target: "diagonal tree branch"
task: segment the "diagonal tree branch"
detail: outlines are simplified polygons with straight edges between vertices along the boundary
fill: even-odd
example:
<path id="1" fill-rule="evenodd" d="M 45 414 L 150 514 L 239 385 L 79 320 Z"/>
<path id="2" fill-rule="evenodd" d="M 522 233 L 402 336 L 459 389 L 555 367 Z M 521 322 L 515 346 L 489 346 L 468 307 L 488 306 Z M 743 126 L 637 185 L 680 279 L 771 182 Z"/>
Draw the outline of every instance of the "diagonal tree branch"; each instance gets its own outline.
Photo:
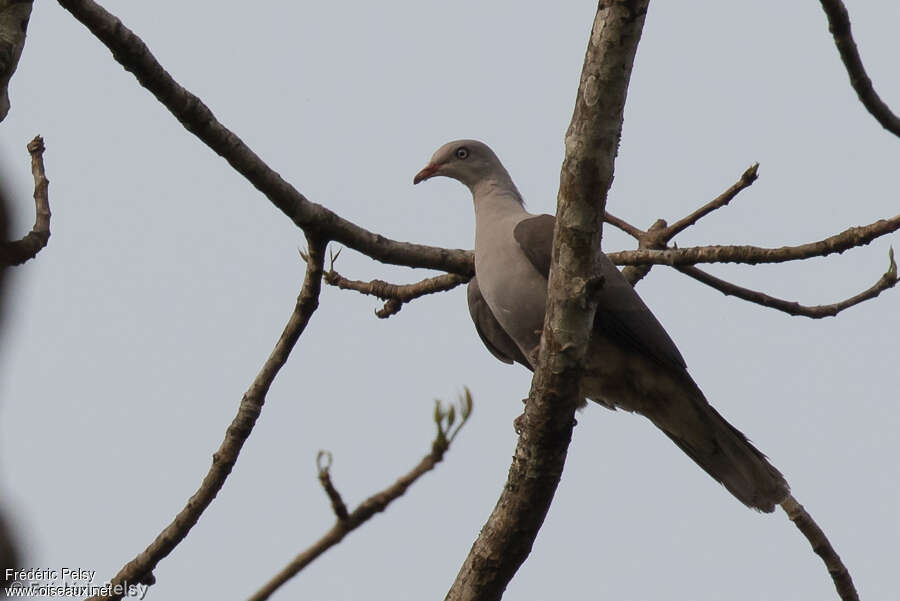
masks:
<path id="1" fill-rule="evenodd" d="M 176 118 L 187 129 L 223 158 L 298 226 L 306 232 L 341 243 L 382 262 L 413 267 L 429 268 L 470 276 L 474 274 L 473 256 L 471 251 L 447 249 L 395 241 L 364 229 L 320 205 L 310 201 L 272 169 L 235 134 L 218 122 L 208 107 L 197 97 L 178 84 L 156 60 L 142 40 L 113 15 L 91 0 L 59 0 L 59 4 L 68 10 L 111 50 L 115 59 L 136 77 L 139 83 L 153 94 Z"/>
<path id="2" fill-rule="evenodd" d="M 35 184 L 34 195 L 36 216 L 33 228 L 25 237 L 16 241 L 6 241 L 0 242 L 0 265 L 5 266 L 20 265 L 33 258 L 47 245 L 50 237 L 50 223 L 51 213 L 49 204 L 48 191 L 49 181 L 46 176 L 43 155 L 45 148 L 42 136 L 36 136 L 27 146 L 31 159 L 32 172 Z"/>
<path id="3" fill-rule="evenodd" d="M 447 601 L 499 600 L 509 581 L 527 557 L 551 503 L 563 469 L 574 423 L 574 413 L 578 400 L 583 361 L 596 304 L 590 301 L 597 286 L 595 259 L 600 248 L 601 229 L 607 193 L 612 182 L 614 161 L 622 128 L 624 105 L 636 50 L 641 35 L 648 2 L 600 0 L 584 60 L 572 121 L 566 136 L 566 155 L 561 173 L 547 308 L 539 359 L 525 413 L 522 429 L 506 485 L 491 515 L 479 535 L 446 597 Z"/>
<path id="4" fill-rule="evenodd" d="M 866 72 L 851 32 L 851 25 L 848 11 L 841 0 L 819 0 L 827 16 L 830 32 L 849 77 L 851 84 L 865 108 L 883 127 L 895 135 L 900 137 L 900 119 L 891 110 L 875 91 L 872 82 Z"/>
<path id="5" fill-rule="evenodd" d="M 790 519 L 810 543 L 814 552 L 822 558 L 832 578 L 841 601 L 859 601 L 858 595 L 849 572 L 821 529 L 801 504 L 798 503 L 794 497 L 789 495 L 780 505 Z"/>
<path id="6" fill-rule="evenodd" d="M 716 210 L 725 206 L 743 190 L 753 184 L 758 177 L 758 172 L 759 164 L 755 163 L 744 172 L 738 181 L 719 196 L 704 205 L 689 215 L 677 221 L 666 229 L 665 234 L 665 240 L 668 241 L 686 228 L 695 224 L 703 217 Z"/>
<path id="7" fill-rule="evenodd" d="M 317 307 L 322 278 L 325 242 L 308 235 L 309 255 L 304 283 L 291 316 L 272 352 L 242 399 L 236 415 L 226 432 L 224 440 L 213 456 L 213 462 L 197 491 L 191 496 L 186 505 L 148 547 L 122 568 L 112 580 L 112 585 L 130 585 L 136 583 L 152 583 L 154 579 L 152 573 L 158 563 L 170 553 L 186 536 L 221 489 L 237 460 L 243 445 L 249 436 L 262 409 L 267 392 L 277 374 L 286 361 Z M 122 595 L 97 595 L 91 601 L 121 599 Z"/>
<path id="8" fill-rule="evenodd" d="M 437 434 L 430 451 L 413 469 L 387 488 L 373 495 L 364 501 L 352 512 L 348 513 L 339 493 L 331 482 L 330 474 L 331 454 L 321 453 L 317 459 L 319 467 L 319 478 L 336 514 L 337 520 L 333 527 L 314 544 L 299 554 L 286 566 L 258 591 L 250 597 L 248 601 L 265 601 L 279 588 L 295 576 L 313 561 L 379 512 L 384 511 L 389 504 L 404 494 L 409 487 L 420 477 L 433 469 L 440 463 L 453 440 L 470 416 L 473 404 L 470 391 L 466 389 L 459 402 L 460 423 L 456 424 L 456 411 L 454 407 L 444 410 L 439 401 L 436 405 L 434 419 L 437 426 Z M 321 462 L 327 456 L 327 462 Z"/>

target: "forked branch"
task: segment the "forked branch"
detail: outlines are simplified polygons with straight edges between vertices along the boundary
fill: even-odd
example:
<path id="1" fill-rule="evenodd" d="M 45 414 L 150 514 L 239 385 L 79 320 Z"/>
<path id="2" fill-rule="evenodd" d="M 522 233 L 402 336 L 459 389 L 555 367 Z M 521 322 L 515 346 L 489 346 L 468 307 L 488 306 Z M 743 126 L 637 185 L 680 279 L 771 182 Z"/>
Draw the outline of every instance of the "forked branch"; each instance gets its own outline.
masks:
<path id="1" fill-rule="evenodd" d="M 453 405 L 445 409 L 440 402 L 436 402 L 434 417 L 437 433 L 430 450 L 415 467 L 390 486 L 366 499 L 353 511 L 348 513 L 346 506 L 331 480 L 330 472 L 331 462 L 331 453 L 320 452 L 317 461 L 320 480 L 337 518 L 336 523 L 316 542 L 297 556 L 248 600 L 261 601 L 269 598 L 275 591 L 295 576 L 314 560 L 376 514 L 386 509 L 389 504 L 404 494 L 413 483 L 440 463 L 453 440 L 471 415 L 473 403 L 470 391 L 466 388 L 460 397 L 457 410 Z"/>
<path id="2" fill-rule="evenodd" d="M 331 255 L 329 270 L 325 272 L 323 277 L 326 284 L 342 289 L 360 292 L 361 294 L 375 296 L 386 302 L 382 308 L 375 311 L 376 316 L 380 318 L 387 318 L 399 312 L 404 304 L 423 296 L 450 290 L 468 281 L 470 277 L 449 273 L 428 278 L 412 284 L 405 284 L 401 285 L 389 283 L 378 279 L 367 281 L 351 280 L 346 278 L 334 270 L 334 264 L 340 254 L 340 250 L 336 253 Z"/>

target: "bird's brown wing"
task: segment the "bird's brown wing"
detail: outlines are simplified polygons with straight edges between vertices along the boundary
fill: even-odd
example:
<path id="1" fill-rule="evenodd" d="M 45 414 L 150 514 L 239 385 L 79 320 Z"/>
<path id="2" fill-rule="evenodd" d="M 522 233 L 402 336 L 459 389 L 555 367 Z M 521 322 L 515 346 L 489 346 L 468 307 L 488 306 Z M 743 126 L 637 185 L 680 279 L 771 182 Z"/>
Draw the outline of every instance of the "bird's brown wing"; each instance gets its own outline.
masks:
<path id="1" fill-rule="evenodd" d="M 686 368 L 685 362 L 677 348 L 662 326 L 615 266 L 605 255 L 599 256 L 599 267 L 605 281 L 598 294 L 598 305 L 594 325 L 594 335 L 600 334 L 614 342 L 651 358 L 655 361 L 667 366 L 682 370 Z M 538 272 L 549 279 L 555 217 L 550 215 L 539 215 L 522 221 L 514 228 L 514 236 L 523 252 Z"/>

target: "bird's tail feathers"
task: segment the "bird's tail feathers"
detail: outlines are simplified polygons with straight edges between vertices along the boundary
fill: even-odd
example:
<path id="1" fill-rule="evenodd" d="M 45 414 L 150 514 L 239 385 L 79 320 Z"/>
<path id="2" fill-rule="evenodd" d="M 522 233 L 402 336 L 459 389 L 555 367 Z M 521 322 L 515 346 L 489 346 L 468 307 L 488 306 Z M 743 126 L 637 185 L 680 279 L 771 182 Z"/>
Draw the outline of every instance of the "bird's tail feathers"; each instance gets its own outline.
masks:
<path id="1" fill-rule="evenodd" d="M 715 410 L 702 397 L 682 400 L 691 403 L 695 419 L 685 420 L 684 408 L 678 412 L 667 411 L 658 415 L 647 416 L 677 445 L 701 467 L 748 507 L 765 512 L 770 512 L 789 495 L 790 489 L 784 477 L 750 441 Z"/>

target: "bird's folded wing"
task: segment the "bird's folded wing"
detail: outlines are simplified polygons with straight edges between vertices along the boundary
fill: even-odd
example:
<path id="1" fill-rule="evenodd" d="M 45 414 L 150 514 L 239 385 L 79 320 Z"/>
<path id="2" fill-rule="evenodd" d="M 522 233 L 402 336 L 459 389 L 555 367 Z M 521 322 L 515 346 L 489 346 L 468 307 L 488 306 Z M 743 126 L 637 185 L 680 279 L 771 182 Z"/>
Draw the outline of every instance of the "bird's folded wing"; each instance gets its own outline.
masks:
<path id="1" fill-rule="evenodd" d="M 516 361 L 531 370 L 531 366 L 518 346 L 505 331 L 495 317 L 481 293 L 478 284 L 477 277 L 473 277 L 467 287 L 467 296 L 469 311 L 479 337 L 490 352 L 501 361 L 511 364 Z"/>
<path id="2" fill-rule="evenodd" d="M 600 271 L 605 280 L 598 294 L 598 304 L 592 336 L 602 335 L 619 344 L 649 357 L 664 366 L 684 369 L 686 365 L 679 351 L 660 323 L 611 261 L 603 253 L 599 258 Z M 522 221 L 514 228 L 514 237 L 525 255 L 539 273 L 549 279 L 555 217 L 550 215 L 539 215 Z"/>

